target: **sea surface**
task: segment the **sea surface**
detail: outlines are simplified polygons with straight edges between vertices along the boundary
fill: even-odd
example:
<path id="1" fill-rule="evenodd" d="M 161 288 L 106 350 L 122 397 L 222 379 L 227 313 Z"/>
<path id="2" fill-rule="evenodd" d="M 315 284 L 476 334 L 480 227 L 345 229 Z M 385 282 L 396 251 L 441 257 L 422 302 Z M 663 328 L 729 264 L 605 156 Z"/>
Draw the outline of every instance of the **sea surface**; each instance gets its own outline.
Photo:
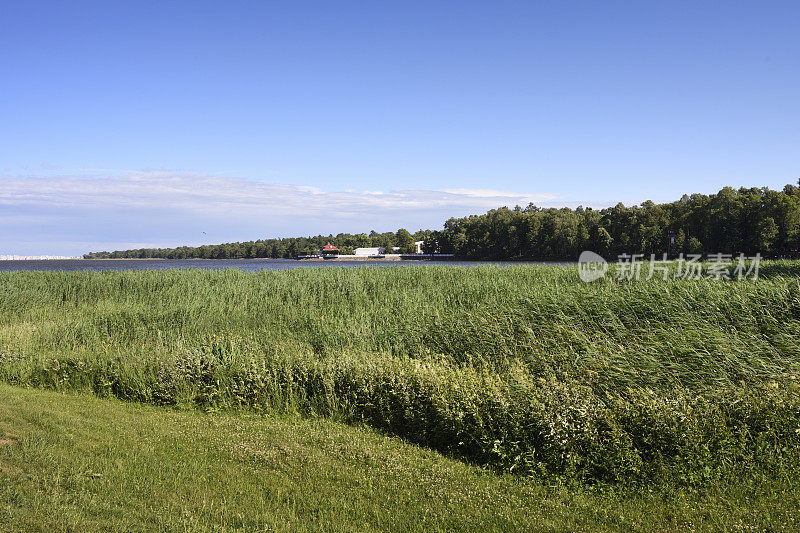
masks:
<path id="1" fill-rule="evenodd" d="M 460 266 L 470 267 L 490 264 L 499 265 L 522 264 L 547 264 L 552 265 L 564 263 L 463 261 L 410 260 L 400 261 L 302 261 L 282 259 L 162 259 L 126 259 L 112 260 L 92 259 L 86 260 L 79 259 L 75 260 L 0 260 L 0 271 L 74 271 L 85 270 L 94 271 L 164 269 L 186 269 L 193 268 L 219 270 L 219 269 L 234 268 L 246 271 L 281 270 L 300 268 L 357 268 L 423 266 L 429 265 Z"/>

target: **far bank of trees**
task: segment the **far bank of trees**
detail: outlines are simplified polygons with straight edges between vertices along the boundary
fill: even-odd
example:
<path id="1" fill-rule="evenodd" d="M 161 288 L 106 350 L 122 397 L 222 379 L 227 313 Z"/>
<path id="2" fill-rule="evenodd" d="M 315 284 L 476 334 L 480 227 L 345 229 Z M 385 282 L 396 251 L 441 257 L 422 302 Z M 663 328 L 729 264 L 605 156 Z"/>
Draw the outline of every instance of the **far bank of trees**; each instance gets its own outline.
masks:
<path id="1" fill-rule="evenodd" d="M 441 230 L 425 230 L 412 234 L 403 229 L 394 232 L 272 239 L 235 243 L 166 249 L 143 249 L 85 254 L 86 258 L 291 258 L 313 252 L 329 242 L 350 254 L 355 247 L 400 247 L 405 254 L 413 250 L 413 241 L 425 241 L 423 252 L 451 253 L 460 258 L 483 259 L 576 260 L 582 250 L 592 250 L 610 259 L 624 253 L 655 254 L 670 253 L 722 253 L 770 256 L 796 256 L 800 247 L 800 188 L 788 184 L 781 192 L 764 188 L 725 188 L 713 195 L 691 194 L 671 203 L 657 204 L 649 201 L 640 205 L 627 207 L 621 204 L 600 210 L 588 208 L 541 208 L 534 206 L 494 209 L 484 214 L 448 219 Z M 669 244 L 671 234 L 675 241 Z"/>
<path id="2" fill-rule="evenodd" d="M 348 234 L 343 233 L 336 235 L 287 238 L 279 238 L 192 247 L 162 248 L 147 248 L 109 252 L 105 251 L 85 254 L 84 259 L 150 258 L 186 259 L 190 258 L 207 259 L 259 258 L 293 258 L 314 253 L 328 243 L 336 245 L 342 254 L 352 254 L 355 248 L 364 247 L 381 247 L 391 249 L 399 246 L 401 253 L 414 253 L 414 242 L 427 238 L 432 232 L 422 231 L 413 234 L 402 228 L 396 232 Z"/>

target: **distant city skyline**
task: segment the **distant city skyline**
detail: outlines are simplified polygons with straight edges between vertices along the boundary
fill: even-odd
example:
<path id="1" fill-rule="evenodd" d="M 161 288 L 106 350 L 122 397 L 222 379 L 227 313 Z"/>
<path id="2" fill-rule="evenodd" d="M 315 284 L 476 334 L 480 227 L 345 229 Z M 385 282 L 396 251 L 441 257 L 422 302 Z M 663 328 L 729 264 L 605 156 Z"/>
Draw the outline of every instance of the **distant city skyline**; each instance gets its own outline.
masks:
<path id="1" fill-rule="evenodd" d="M 800 14 L 797 2 L 727 3 L 560 2 L 556 3 L 462 2 L 375 4 L 312 2 L 232 2 L 113 3 L 81 2 L 6 3 L 1 9 L 0 73 L 0 255 L 78 255 L 88 251 L 243 241 L 261 238 L 440 227 L 445 220 L 505 205 L 594 206 L 675 201 L 684 194 L 717 192 L 722 186 L 779 188 L 800 178 L 800 37 L 795 27 Z"/>

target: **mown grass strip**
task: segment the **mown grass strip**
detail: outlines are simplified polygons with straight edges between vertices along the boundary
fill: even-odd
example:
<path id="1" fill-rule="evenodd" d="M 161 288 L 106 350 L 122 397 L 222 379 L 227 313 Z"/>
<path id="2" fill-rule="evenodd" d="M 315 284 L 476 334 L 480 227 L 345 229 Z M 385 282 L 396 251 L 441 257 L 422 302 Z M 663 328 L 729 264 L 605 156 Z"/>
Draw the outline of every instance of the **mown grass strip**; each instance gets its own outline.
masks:
<path id="1" fill-rule="evenodd" d="M 792 479 L 777 479 L 754 485 L 719 485 L 696 491 L 665 487 L 647 489 L 546 486 L 517 476 L 493 474 L 362 427 L 353 427 L 321 419 L 182 411 L 94 397 L 0 386 L 0 531 L 98 531 L 121 530 L 196 531 L 279 531 L 452 530 L 487 531 L 544 530 L 573 531 L 734 530 L 795 530 L 800 522 L 800 495 Z"/>

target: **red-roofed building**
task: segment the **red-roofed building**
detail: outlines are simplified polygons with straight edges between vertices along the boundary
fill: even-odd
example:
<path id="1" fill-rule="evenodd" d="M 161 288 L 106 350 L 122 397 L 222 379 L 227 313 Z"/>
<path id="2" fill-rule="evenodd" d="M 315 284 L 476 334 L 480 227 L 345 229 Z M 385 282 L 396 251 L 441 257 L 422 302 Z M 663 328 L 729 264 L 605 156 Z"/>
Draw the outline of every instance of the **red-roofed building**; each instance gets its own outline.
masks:
<path id="1" fill-rule="evenodd" d="M 339 249 L 335 246 L 329 243 L 325 245 L 324 245 L 321 251 L 322 255 L 325 256 L 338 256 L 339 252 Z"/>

